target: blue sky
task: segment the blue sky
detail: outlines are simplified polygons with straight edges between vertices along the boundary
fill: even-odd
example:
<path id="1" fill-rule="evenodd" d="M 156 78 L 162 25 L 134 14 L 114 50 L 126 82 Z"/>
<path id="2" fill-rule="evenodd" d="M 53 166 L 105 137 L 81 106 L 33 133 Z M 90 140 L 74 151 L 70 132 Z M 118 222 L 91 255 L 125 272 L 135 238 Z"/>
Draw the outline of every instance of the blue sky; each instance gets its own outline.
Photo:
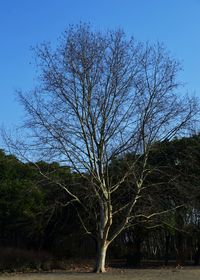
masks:
<path id="1" fill-rule="evenodd" d="M 54 45 L 60 35 L 69 24 L 75 24 L 81 22 L 89 22 L 97 29 L 104 30 L 108 28 L 114 28 L 119 27 L 123 28 L 128 35 L 132 35 L 137 39 L 141 41 L 149 41 L 153 43 L 158 41 L 163 42 L 175 57 L 181 61 L 184 69 L 181 78 L 186 84 L 185 91 L 194 92 L 200 96 L 200 0 L 0 0 L 0 92 L 0 123 L 6 126 L 19 125 L 23 116 L 23 110 L 16 100 L 15 90 L 21 89 L 25 91 L 31 89 L 36 83 L 36 70 L 34 66 L 33 54 L 30 49 L 30 47 L 45 41 L 51 41 Z"/>

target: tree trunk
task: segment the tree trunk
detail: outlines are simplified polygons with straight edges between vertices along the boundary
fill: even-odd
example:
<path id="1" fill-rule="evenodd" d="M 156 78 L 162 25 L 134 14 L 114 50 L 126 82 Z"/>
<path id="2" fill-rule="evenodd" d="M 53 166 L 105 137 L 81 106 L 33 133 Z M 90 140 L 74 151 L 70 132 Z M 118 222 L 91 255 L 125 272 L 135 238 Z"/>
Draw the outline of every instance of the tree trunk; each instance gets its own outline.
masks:
<path id="1" fill-rule="evenodd" d="M 165 238 L 165 266 L 169 265 L 168 264 L 169 258 L 169 252 L 170 240 L 170 236 L 168 233 Z"/>
<path id="2" fill-rule="evenodd" d="M 199 265 L 200 261 L 200 240 L 197 245 L 197 250 L 195 251 L 194 258 L 194 265 Z"/>
<path id="3" fill-rule="evenodd" d="M 142 239 L 138 237 L 138 238 L 133 241 L 130 241 L 128 245 L 128 246 L 127 263 L 128 267 L 140 267 L 141 265 L 142 254 L 141 251 Z"/>
<path id="4" fill-rule="evenodd" d="M 185 261 L 185 258 L 184 245 L 183 246 L 184 241 L 183 234 L 180 232 L 178 232 L 176 238 L 176 261 L 177 265 L 184 265 Z"/>
<path id="5" fill-rule="evenodd" d="M 106 271 L 105 268 L 106 255 L 108 246 L 108 243 L 105 241 L 103 241 L 101 240 L 98 245 L 98 247 L 96 263 L 94 270 L 95 273 L 102 273 Z"/>

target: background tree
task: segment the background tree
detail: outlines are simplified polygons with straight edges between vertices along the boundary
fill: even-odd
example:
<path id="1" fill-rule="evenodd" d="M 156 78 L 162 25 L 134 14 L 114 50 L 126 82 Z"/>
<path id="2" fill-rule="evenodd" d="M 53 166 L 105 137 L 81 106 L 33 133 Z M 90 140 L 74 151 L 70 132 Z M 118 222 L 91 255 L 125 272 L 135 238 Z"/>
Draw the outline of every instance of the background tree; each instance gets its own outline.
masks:
<path id="1" fill-rule="evenodd" d="M 25 164 L 21 162 L 15 157 L 10 155 L 6 155 L 2 150 L 0 156 L 0 200 L 0 227 L 1 231 L 0 238 L 0 242 L 1 246 L 14 246 L 19 247 L 24 245 L 22 244 L 27 244 L 28 239 L 26 238 L 24 232 L 26 228 L 22 226 L 27 223 L 30 218 L 33 223 L 33 213 L 42 206 L 42 194 L 37 185 L 36 181 L 32 180 L 34 172 L 30 167 Z M 28 219 L 28 213 L 32 213 L 32 214 Z"/>
<path id="2" fill-rule="evenodd" d="M 180 69 L 180 64 L 170 56 L 161 44 L 153 45 L 139 43 L 133 39 L 128 39 L 121 30 L 102 33 L 93 31 L 86 23 L 81 25 L 69 27 L 63 35 L 59 45 L 54 51 L 49 44 L 44 44 L 36 48 L 40 73 L 40 85 L 29 93 L 19 93 L 20 100 L 24 107 L 27 114 L 25 124 L 29 132 L 28 144 L 24 148 L 23 156 L 30 151 L 34 152 L 34 157 L 39 156 L 43 159 L 53 159 L 69 166 L 87 181 L 87 187 L 83 189 L 84 195 L 80 196 L 75 187 L 72 188 L 66 184 L 59 184 L 67 193 L 69 202 L 78 203 L 89 213 L 94 213 L 88 220 L 84 220 L 79 216 L 86 231 L 97 240 L 98 248 L 95 272 L 105 272 L 105 259 L 108 246 L 124 229 L 134 224 L 134 220 L 144 215 L 143 208 L 138 207 L 145 198 L 146 192 L 151 192 L 151 184 L 146 184 L 148 176 L 154 172 L 149 163 L 149 154 L 155 141 L 169 139 L 179 133 L 186 131 L 197 111 L 197 103 L 195 99 L 180 94 L 177 76 Z M 134 155 L 133 159 L 122 176 L 114 180 L 110 168 L 111 161 L 124 155 L 129 152 Z M 157 215 L 154 210 L 149 208 L 148 215 Z M 132 182 L 128 184 L 123 183 L 132 175 Z"/>

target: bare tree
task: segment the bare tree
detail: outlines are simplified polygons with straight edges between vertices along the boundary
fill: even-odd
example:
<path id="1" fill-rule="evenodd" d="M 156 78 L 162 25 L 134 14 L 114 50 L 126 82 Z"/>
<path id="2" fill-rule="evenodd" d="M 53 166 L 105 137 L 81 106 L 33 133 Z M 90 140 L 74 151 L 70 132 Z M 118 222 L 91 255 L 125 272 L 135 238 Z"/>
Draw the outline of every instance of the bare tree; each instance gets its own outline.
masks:
<path id="1" fill-rule="evenodd" d="M 94 234 L 98 245 L 97 258 L 95 272 L 104 272 L 107 248 L 112 241 L 126 228 L 133 224 L 138 217 L 150 218 L 160 213 L 153 212 L 147 215 L 139 210 L 135 211 L 139 200 L 141 205 L 147 186 L 145 182 L 147 177 L 153 172 L 148 165 L 148 158 L 153 142 L 172 137 L 186 130 L 197 111 L 196 100 L 182 95 L 178 90 L 180 85 L 177 81 L 177 75 L 180 69 L 180 64 L 170 56 L 163 46 L 159 44 L 153 45 L 139 43 L 132 39 L 128 39 L 121 30 L 109 31 L 105 33 L 95 32 L 86 24 L 69 27 L 63 35 L 57 49 L 53 50 L 49 44 L 44 44 L 36 48 L 40 71 L 40 86 L 28 93 L 19 93 L 20 99 L 27 113 L 25 124 L 29 131 L 28 148 L 37 151 L 42 157 L 54 159 L 68 165 L 87 180 L 87 192 L 79 197 L 75 188 L 71 189 L 66 186 L 62 186 L 66 191 L 72 202 L 80 203 L 93 217 L 93 232 L 88 227 L 88 223 L 79 216 L 85 229 L 89 234 Z M 113 159 L 122 156 L 131 152 L 134 156 L 121 177 L 117 180 L 112 177 L 110 165 Z M 132 183 L 125 185 L 126 178 L 132 178 Z"/>

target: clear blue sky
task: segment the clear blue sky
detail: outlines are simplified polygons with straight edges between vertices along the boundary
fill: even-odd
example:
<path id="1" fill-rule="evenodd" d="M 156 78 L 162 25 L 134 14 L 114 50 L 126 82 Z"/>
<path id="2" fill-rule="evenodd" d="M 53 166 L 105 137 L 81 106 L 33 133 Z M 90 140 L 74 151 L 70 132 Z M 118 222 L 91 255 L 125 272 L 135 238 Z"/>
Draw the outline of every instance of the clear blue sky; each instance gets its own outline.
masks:
<path id="1" fill-rule="evenodd" d="M 81 21 L 86 22 L 90 22 L 95 28 L 100 29 L 122 27 L 128 35 L 133 35 L 138 40 L 154 42 L 161 41 L 172 53 L 177 58 L 182 62 L 184 70 L 181 77 L 186 84 L 185 90 L 191 92 L 195 91 L 200 97 L 200 0 L 0 0 L 0 112 L 0 124 L 7 126 L 18 125 L 23 114 L 23 110 L 16 101 L 15 90 L 20 89 L 24 90 L 31 89 L 35 82 L 36 73 L 32 62 L 34 57 L 29 48 L 44 41 L 50 41 L 54 43 L 68 24 L 75 24 Z"/>

